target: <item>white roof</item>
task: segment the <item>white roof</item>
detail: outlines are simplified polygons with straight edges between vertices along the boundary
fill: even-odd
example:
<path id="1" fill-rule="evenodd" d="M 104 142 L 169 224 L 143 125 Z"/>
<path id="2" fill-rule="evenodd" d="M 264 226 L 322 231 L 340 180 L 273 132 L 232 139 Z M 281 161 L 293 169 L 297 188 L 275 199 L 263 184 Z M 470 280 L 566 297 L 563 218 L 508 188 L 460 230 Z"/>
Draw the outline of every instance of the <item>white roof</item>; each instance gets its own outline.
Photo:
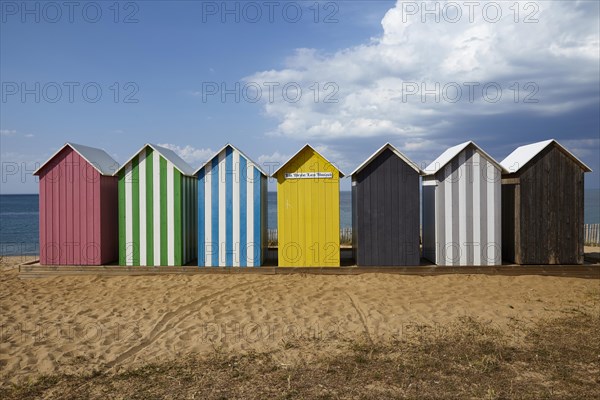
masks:
<path id="1" fill-rule="evenodd" d="M 422 172 L 418 166 L 399 151 L 392 145 L 388 142 L 381 147 L 354 170 L 350 175 L 352 176 L 356 174 L 362 170 L 376 158 L 385 150 L 388 149 L 390 150 L 401 159 L 415 170 L 418 174 L 422 174 Z"/>
<path id="2" fill-rule="evenodd" d="M 228 147 L 230 147 L 235 150 L 239 152 L 247 161 L 249 163 L 253 166 L 257 168 L 264 176 L 268 176 L 266 172 L 256 163 L 240 150 L 231 144 L 229 143 L 228 143 L 215 153 L 213 157 L 212 157 L 198 168 L 194 173 L 194 175 L 198 174 L 198 172 L 214 159 L 222 152 Z"/>
<path id="3" fill-rule="evenodd" d="M 443 168 L 451 161 L 470 145 L 474 146 L 476 150 L 480 152 L 485 158 L 503 172 L 507 172 L 504 167 L 495 160 L 488 154 L 472 141 L 468 141 L 449 148 L 425 168 L 424 173 L 425 176 L 435 175 L 439 171 Z"/>
<path id="4" fill-rule="evenodd" d="M 554 144 L 569 157 L 574 161 L 586 172 L 591 172 L 592 170 L 585 164 L 554 139 L 542 141 L 518 147 L 501 162 L 501 165 L 510 173 L 518 172 L 522 168 L 538 154 L 544 150 L 549 145 Z"/>
<path id="5" fill-rule="evenodd" d="M 112 176 L 118 168 L 120 164 L 104 151 L 100 149 L 69 142 L 64 145 L 56 152 L 32 174 L 38 175 L 41 170 L 66 147 L 70 147 L 90 164 L 102 175 Z"/>
<path id="6" fill-rule="evenodd" d="M 274 177 L 277 173 L 280 170 L 299 154 L 301 152 L 307 147 L 314 151 L 314 152 L 318 154 L 330 164 L 334 166 L 338 171 L 340 176 L 340 178 L 344 177 L 345 175 L 335 164 L 331 162 L 325 157 L 311 146 L 311 145 L 307 143 L 285 162 L 271 174 L 271 177 Z"/>
<path id="7" fill-rule="evenodd" d="M 173 151 L 164 147 L 149 143 L 147 143 L 137 152 L 118 169 L 115 173 L 116 174 L 122 169 L 137 156 L 147 147 L 149 147 L 156 151 L 168 161 L 172 163 L 183 175 L 191 176 L 195 175 L 194 174 L 193 168 Z"/>

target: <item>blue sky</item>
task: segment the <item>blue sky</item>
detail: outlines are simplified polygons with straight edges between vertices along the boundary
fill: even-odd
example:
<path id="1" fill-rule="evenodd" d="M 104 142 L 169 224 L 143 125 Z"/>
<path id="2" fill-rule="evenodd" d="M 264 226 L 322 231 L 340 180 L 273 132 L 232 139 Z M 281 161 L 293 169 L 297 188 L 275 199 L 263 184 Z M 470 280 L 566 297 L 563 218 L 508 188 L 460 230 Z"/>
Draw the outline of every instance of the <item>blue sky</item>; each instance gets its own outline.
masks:
<path id="1" fill-rule="evenodd" d="M 520 2 L 517 16 L 513 2 L 498 2 L 472 10 L 472 22 L 466 3 L 457 2 L 461 15 L 445 2 L 428 2 L 429 15 L 421 7 L 422 2 L 370 1 L 328 2 L 233 2 L 152 1 L 120 2 L 116 16 L 114 2 L 79 2 L 71 17 L 62 3 L 30 2 L 1 2 L 0 63 L 2 90 L 0 117 L 1 193 L 37 193 L 37 183 L 29 173 L 67 141 L 103 148 L 119 162 L 125 161 L 146 142 L 168 145 L 196 167 L 229 141 L 261 164 L 283 162 L 308 141 L 348 173 L 385 142 L 391 142 L 417 163 L 425 166 L 447 147 L 471 139 L 500 161 L 517 146 L 555 137 L 596 171 L 586 176 L 587 188 L 599 188 L 600 120 L 599 2 Z M 239 83 L 239 96 L 210 94 L 209 90 L 222 85 L 234 90 Z M 273 101 L 269 100 L 268 83 L 275 86 Z M 303 93 L 292 103 L 297 84 Z M 254 23 L 256 6 L 263 14 Z M 269 4 L 274 4 L 272 22 L 269 15 Z M 293 23 L 299 7 L 303 15 Z M 233 13 L 223 14 L 224 3 Z M 263 91 L 257 102 L 257 86 Z"/>

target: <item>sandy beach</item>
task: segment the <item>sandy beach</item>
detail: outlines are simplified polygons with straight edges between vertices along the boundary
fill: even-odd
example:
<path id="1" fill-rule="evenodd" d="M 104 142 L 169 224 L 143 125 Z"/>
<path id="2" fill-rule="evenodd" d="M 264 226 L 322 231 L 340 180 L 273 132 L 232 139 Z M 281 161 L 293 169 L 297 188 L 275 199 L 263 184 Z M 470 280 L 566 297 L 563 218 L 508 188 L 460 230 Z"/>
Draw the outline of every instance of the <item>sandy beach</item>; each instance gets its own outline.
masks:
<path id="1" fill-rule="evenodd" d="M 373 342 L 409 334 L 423 325 L 439 329 L 461 317 L 473 317 L 504 329 L 517 324 L 530 324 L 545 318 L 553 318 L 578 309 L 592 310 L 598 307 L 594 299 L 600 289 L 599 280 L 557 277 L 527 276 L 448 275 L 428 277 L 376 274 L 354 276 L 296 275 L 192 275 L 143 276 L 133 277 L 71 276 L 25 280 L 19 279 L 14 259 L 4 258 L 0 278 L 0 322 L 1 326 L 0 361 L 3 385 L 43 374 L 75 373 L 97 368 L 117 371 L 152 361 L 173 359 L 189 353 L 205 354 L 217 351 L 241 352 L 278 350 L 283 363 L 298 356 L 299 349 L 287 348 L 286 343 L 299 338 L 323 341 L 326 351 L 336 352 L 336 341 L 361 337 Z"/>

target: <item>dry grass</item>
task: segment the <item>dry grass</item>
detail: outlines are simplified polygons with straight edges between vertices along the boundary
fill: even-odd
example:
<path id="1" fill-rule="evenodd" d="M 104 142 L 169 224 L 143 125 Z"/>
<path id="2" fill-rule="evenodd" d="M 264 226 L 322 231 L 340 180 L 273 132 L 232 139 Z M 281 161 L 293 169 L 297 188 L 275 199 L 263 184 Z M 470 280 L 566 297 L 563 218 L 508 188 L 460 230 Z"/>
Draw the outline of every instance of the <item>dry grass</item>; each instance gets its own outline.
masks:
<path id="1" fill-rule="evenodd" d="M 95 371 L 87 375 L 54 375 L 0 389 L 0 399 L 64 398 L 77 399 L 98 398 L 152 399 L 157 398 L 221 399 L 307 398 L 324 399 L 350 398 L 355 399 L 402 398 L 552 399 L 597 399 L 600 388 L 600 318 L 598 313 L 572 309 L 559 319 L 543 321 L 527 328 L 516 323 L 510 330 L 501 330 L 488 323 L 466 316 L 444 330 L 425 326 L 415 327 L 401 338 L 391 339 L 383 343 L 360 339 L 337 341 L 335 351 L 318 351 L 322 343 L 305 340 L 283 342 L 280 350 L 268 353 L 226 354 L 216 351 L 208 357 L 189 355 L 180 359 L 150 364 L 116 373 L 109 371 Z M 292 365 L 281 363 L 281 352 L 296 351 L 301 355 L 311 353 L 314 357 L 300 357 Z"/>

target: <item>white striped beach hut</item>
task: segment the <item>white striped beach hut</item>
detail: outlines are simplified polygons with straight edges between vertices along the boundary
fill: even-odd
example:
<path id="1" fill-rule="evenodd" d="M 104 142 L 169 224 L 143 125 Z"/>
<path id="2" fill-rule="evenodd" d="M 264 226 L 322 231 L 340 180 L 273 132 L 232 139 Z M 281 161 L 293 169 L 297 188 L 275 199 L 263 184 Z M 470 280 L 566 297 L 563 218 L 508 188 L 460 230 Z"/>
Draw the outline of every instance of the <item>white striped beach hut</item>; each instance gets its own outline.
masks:
<path id="1" fill-rule="evenodd" d="M 423 256 L 438 265 L 447 266 L 488 265 L 501 265 L 502 260 L 501 239 L 501 174 L 505 171 L 503 167 L 473 142 L 469 141 L 450 148 L 443 153 L 424 170 L 422 195 L 423 201 Z"/>
<path id="2" fill-rule="evenodd" d="M 197 218 L 197 182 L 192 168 L 171 150 L 152 144 L 146 144 L 116 172 L 118 176 L 119 211 L 119 264 L 130 266 L 181 266 L 193 261 L 197 254 L 196 224 Z"/>
<path id="3" fill-rule="evenodd" d="M 267 241 L 267 174 L 242 152 L 228 143 L 195 172 L 198 182 L 198 265 L 217 267 L 256 267 L 262 265 L 266 257 Z"/>

